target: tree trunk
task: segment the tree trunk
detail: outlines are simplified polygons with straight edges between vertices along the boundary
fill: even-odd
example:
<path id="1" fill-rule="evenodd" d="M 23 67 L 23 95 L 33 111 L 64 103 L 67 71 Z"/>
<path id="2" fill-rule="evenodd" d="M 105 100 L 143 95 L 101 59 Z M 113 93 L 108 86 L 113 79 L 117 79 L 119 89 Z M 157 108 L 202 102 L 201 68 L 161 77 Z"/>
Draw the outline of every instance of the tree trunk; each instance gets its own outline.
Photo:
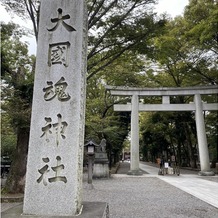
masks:
<path id="1" fill-rule="evenodd" d="M 176 156 L 176 160 L 179 166 L 181 166 L 182 161 L 181 158 L 181 143 L 179 139 L 178 141 L 178 146 Z"/>
<path id="2" fill-rule="evenodd" d="M 6 183 L 5 190 L 9 193 L 24 193 L 25 181 L 26 170 L 27 158 L 28 151 L 29 135 L 29 128 L 18 128 L 17 139 L 17 146 L 15 152 L 14 158 L 12 162 L 10 170 Z"/>
<path id="3" fill-rule="evenodd" d="M 191 136 L 191 132 L 190 132 L 188 124 L 186 124 L 185 127 L 185 132 L 187 144 L 188 151 L 190 160 L 190 164 L 192 168 L 197 168 L 195 155 L 194 154 L 194 149 L 192 145 Z"/>

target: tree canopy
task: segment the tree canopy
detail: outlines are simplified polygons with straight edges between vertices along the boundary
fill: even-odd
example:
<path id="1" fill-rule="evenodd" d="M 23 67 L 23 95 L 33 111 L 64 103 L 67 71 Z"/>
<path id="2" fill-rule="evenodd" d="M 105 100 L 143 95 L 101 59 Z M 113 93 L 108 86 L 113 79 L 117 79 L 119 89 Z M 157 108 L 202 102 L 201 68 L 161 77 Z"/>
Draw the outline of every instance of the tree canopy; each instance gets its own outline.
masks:
<path id="1" fill-rule="evenodd" d="M 149 49 L 146 46 L 146 41 L 156 33 L 160 31 L 160 26 L 162 26 L 163 22 L 155 19 L 154 13 L 152 11 L 152 5 L 157 1 L 153 0 L 131 0 L 127 1 L 123 0 L 87 0 L 88 16 L 88 33 L 89 37 L 88 52 L 88 70 L 87 81 L 96 74 L 100 74 L 100 71 L 111 65 L 111 63 L 128 51 L 135 51 L 136 48 L 143 47 L 143 54 Z M 39 0 L 34 1 L 24 0 L 20 1 L 14 0 L 11 1 L 3 0 L 2 3 L 8 11 L 10 11 L 24 18 L 29 17 L 33 24 L 36 39 L 38 39 L 39 8 L 40 2 Z"/>
<path id="2" fill-rule="evenodd" d="M 218 62 L 217 49 L 218 41 L 217 36 L 218 32 L 217 25 L 217 2 L 209 0 L 205 1 L 197 0 L 190 0 L 189 5 L 187 5 L 183 16 L 179 16 L 169 20 L 166 24 L 164 30 L 160 36 L 150 39 L 153 46 L 153 52 L 147 55 L 156 67 L 150 68 L 145 75 L 148 78 L 153 81 L 152 85 L 170 87 L 201 86 L 218 85 Z M 152 150 L 159 146 L 157 135 L 161 138 L 164 131 L 164 137 L 168 144 L 166 150 L 170 153 L 177 152 L 181 162 L 185 162 L 182 158 L 186 159 L 186 164 L 190 164 L 192 167 L 196 167 L 197 155 L 197 145 L 194 113 L 189 112 L 179 113 L 171 113 L 164 115 L 159 112 L 151 114 L 145 114 L 151 118 L 143 120 L 142 129 L 142 140 L 147 149 L 145 154 L 148 154 L 148 147 L 149 143 L 145 140 L 148 135 L 148 140 L 152 138 L 150 141 L 151 150 L 156 157 L 161 155 L 161 149 Z M 212 142 L 213 145 L 209 145 L 211 161 L 217 159 L 217 143 L 213 143 L 217 138 L 217 134 L 210 134 L 211 128 L 207 125 L 207 130 L 208 143 Z M 213 116 L 214 120 L 213 127 L 217 132 L 217 112 L 208 112 L 205 116 L 206 124 Z M 183 103 L 193 101 L 189 96 L 185 97 L 178 97 L 170 100 L 176 103 Z M 212 103 L 217 101 L 217 95 L 211 96 L 203 96 L 203 100 Z M 153 117 L 158 117 L 158 122 L 154 122 Z"/>
<path id="3" fill-rule="evenodd" d="M 31 107 L 33 88 L 33 74 L 35 57 L 28 55 L 27 44 L 21 42 L 20 39 L 24 32 L 19 26 L 12 23 L 7 24 L 1 23 L 1 48 L 2 70 L 1 78 L 2 80 L 2 106 L 3 118 L 6 122 L 2 126 L 1 133 L 3 133 L 2 143 L 3 153 L 8 150 L 7 145 L 12 146 L 15 144 L 8 145 L 8 141 L 14 144 L 14 140 L 17 140 L 15 150 L 13 153 L 13 160 L 11 168 L 11 175 L 7 182 L 7 190 L 14 192 L 22 192 L 26 166 L 26 161 L 28 146 L 29 130 L 31 111 Z M 7 155 L 12 156 L 12 153 Z"/>

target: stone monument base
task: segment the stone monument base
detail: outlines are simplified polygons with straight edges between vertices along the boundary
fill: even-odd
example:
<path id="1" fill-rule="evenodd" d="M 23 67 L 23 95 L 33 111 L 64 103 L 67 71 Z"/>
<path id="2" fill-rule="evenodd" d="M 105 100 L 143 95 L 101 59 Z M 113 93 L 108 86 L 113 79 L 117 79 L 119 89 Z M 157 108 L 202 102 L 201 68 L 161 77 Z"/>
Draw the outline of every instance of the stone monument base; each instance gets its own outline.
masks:
<path id="1" fill-rule="evenodd" d="M 83 209 L 81 214 L 80 215 L 70 216 L 46 216 L 28 215 L 23 215 L 23 204 L 13 207 L 1 213 L 1 218 L 109 218 L 109 205 L 105 202 L 83 202 Z"/>
<path id="2" fill-rule="evenodd" d="M 109 178 L 109 167 L 108 163 L 109 163 L 108 159 L 107 154 L 106 152 L 96 152 L 95 154 L 95 158 L 93 170 L 93 178 L 96 179 L 105 178 Z"/>
<path id="3" fill-rule="evenodd" d="M 94 179 L 105 178 L 109 178 L 109 170 L 108 163 L 96 163 L 94 164 L 93 177 Z"/>
<path id="4" fill-rule="evenodd" d="M 215 173 L 212 171 L 201 171 L 197 174 L 200 176 L 215 176 Z"/>
<path id="5" fill-rule="evenodd" d="M 127 175 L 132 175 L 139 176 L 143 175 L 143 172 L 140 170 L 131 170 L 127 172 Z"/>

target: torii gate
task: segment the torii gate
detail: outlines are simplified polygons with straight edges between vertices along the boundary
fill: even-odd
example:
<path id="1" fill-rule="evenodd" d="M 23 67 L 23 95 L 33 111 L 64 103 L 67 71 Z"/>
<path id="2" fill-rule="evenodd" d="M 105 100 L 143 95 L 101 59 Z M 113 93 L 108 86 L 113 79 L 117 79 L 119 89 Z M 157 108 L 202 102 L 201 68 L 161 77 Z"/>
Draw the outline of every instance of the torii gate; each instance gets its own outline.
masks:
<path id="1" fill-rule="evenodd" d="M 154 88 L 137 88 L 127 87 L 105 86 L 105 88 L 111 92 L 111 95 L 118 96 L 131 96 L 131 104 L 118 104 L 114 105 L 114 111 L 131 111 L 131 161 L 129 175 L 141 175 L 142 173 L 139 168 L 139 117 L 138 113 L 141 111 L 195 111 L 195 116 L 197 132 L 197 137 L 199 150 L 200 164 L 201 170 L 199 175 L 214 175 L 214 172 L 210 171 L 209 155 L 206 136 L 204 118 L 203 111 L 218 110 L 218 103 L 204 103 L 201 99 L 201 95 L 205 95 L 218 94 L 218 86 L 192 87 L 184 87 L 174 88 L 170 87 Z M 170 96 L 194 96 L 194 102 L 187 104 L 170 104 Z M 143 104 L 139 103 L 139 96 L 162 96 L 162 104 Z"/>

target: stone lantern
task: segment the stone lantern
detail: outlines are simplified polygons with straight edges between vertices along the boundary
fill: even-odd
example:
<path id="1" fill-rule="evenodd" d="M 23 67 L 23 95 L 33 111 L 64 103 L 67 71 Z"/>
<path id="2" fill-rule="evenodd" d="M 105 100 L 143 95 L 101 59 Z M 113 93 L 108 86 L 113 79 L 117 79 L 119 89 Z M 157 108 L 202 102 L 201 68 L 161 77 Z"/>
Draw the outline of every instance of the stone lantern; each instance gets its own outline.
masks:
<path id="1" fill-rule="evenodd" d="M 100 146 L 93 141 L 91 140 L 84 145 L 84 146 L 86 149 L 86 150 L 88 157 L 88 185 L 91 190 L 93 188 L 92 179 L 93 174 L 93 170 L 92 168 L 94 159 L 95 151 L 95 147 Z"/>

